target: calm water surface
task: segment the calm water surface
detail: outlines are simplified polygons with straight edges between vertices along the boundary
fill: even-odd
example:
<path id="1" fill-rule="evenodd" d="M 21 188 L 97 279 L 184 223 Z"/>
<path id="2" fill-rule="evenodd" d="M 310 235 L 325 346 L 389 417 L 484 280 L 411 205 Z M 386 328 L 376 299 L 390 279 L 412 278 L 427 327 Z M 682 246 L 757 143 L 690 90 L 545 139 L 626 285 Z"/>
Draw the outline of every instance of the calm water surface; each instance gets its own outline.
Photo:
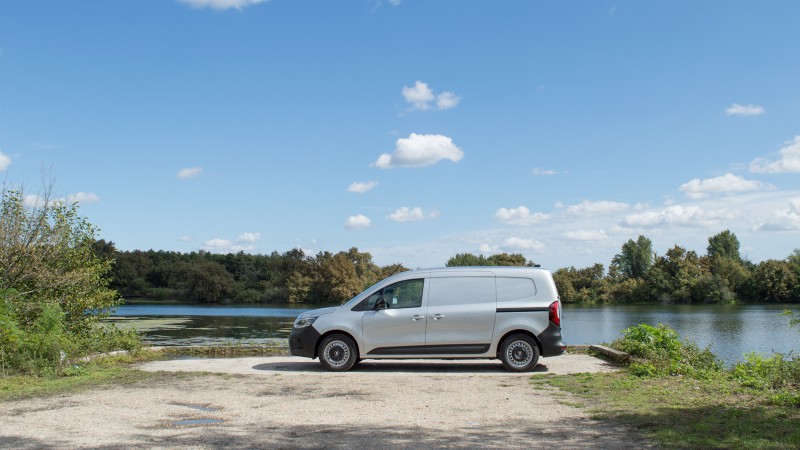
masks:
<path id="1" fill-rule="evenodd" d="M 690 339 L 703 347 L 707 346 L 728 364 L 740 360 L 743 354 L 754 351 L 766 354 L 795 352 L 800 354 L 800 331 L 788 327 L 789 318 L 781 315 L 784 309 L 790 309 L 800 316 L 800 307 L 780 305 L 633 305 L 587 306 L 564 305 L 563 332 L 566 343 L 573 345 L 609 342 L 621 336 L 621 330 L 640 323 L 655 325 L 662 323 L 673 328 L 685 339 Z M 276 338 L 286 338 L 297 314 L 322 306 L 310 305 L 303 307 L 172 305 L 122 305 L 111 319 L 120 326 L 140 330 L 146 342 L 152 345 L 201 345 L 243 343 L 262 344 Z"/>

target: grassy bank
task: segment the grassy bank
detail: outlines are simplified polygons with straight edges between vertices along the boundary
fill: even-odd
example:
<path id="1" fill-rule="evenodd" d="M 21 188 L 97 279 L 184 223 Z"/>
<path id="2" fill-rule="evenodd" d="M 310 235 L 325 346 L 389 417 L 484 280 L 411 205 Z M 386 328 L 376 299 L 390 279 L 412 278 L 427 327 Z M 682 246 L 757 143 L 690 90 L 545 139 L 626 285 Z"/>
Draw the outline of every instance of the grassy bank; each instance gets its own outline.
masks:
<path id="1" fill-rule="evenodd" d="M 134 363 L 161 358 L 158 354 L 147 352 L 139 352 L 135 355 L 124 355 L 100 358 L 92 361 L 72 364 L 62 375 L 13 375 L 0 377 L 0 401 L 22 398 L 54 395 L 70 393 L 109 383 L 120 384 L 132 383 L 144 380 L 154 375 L 149 373 L 129 368 Z"/>
<path id="2" fill-rule="evenodd" d="M 139 382 L 159 375 L 134 369 L 133 364 L 155 360 L 180 357 L 231 357 L 254 356 L 271 356 L 286 355 L 289 351 L 283 347 L 232 346 L 228 347 L 201 347 L 186 347 L 164 348 L 158 351 L 141 350 L 128 354 L 98 357 L 90 361 L 74 362 L 59 375 L 20 375 L 0 376 L 0 401 L 31 397 L 38 397 L 71 393 L 107 384 L 127 384 Z"/>
<path id="3" fill-rule="evenodd" d="M 635 429 L 661 448 L 711 448 L 794 449 L 800 447 L 800 359 L 777 354 L 769 359 L 750 354 L 746 361 L 728 369 L 718 364 L 708 350 L 700 350 L 691 344 L 681 343 L 672 331 L 664 328 L 644 330 L 639 325 L 613 346 L 633 353 L 634 361 L 622 371 L 614 373 L 569 375 L 533 378 L 532 383 L 555 386 L 584 400 L 577 406 L 584 408 L 597 420 L 612 420 Z"/>

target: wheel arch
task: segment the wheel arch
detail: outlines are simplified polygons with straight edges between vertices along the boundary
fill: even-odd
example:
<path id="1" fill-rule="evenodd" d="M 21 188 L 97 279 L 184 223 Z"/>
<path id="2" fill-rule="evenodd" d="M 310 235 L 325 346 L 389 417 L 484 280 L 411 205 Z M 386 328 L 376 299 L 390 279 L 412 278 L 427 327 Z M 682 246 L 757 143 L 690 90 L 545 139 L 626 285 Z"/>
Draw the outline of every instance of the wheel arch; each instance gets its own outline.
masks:
<path id="1" fill-rule="evenodd" d="M 329 336 L 336 334 L 340 334 L 346 336 L 352 340 L 356 348 L 356 356 L 360 355 L 360 350 L 358 340 L 352 335 L 353 334 L 343 330 L 338 330 L 334 329 L 326 332 L 320 336 L 315 344 L 314 351 L 314 358 L 319 358 L 319 348 L 321 343 Z"/>
<path id="2" fill-rule="evenodd" d="M 496 357 L 500 360 L 500 350 L 505 340 L 512 335 L 517 334 L 522 334 L 531 337 L 536 344 L 540 355 L 542 355 L 543 348 L 541 343 L 537 336 L 531 332 L 527 330 L 523 329 L 514 329 L 504 333 L 501 337 L 497 342 Z"/>

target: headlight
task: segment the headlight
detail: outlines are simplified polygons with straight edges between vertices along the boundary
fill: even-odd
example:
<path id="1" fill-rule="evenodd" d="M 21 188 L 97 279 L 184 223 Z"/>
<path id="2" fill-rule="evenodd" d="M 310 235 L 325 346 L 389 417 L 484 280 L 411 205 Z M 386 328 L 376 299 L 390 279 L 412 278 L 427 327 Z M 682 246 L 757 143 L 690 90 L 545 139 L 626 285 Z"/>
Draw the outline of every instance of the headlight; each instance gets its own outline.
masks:
<path id="1" fill-rule="evenodd" d="M 312 317 L 310 318 L 299 318 L 295 320 L 293 327 L 296 328 L 303 328 L 311 325 L 316 319 L 316 317 Z"/>

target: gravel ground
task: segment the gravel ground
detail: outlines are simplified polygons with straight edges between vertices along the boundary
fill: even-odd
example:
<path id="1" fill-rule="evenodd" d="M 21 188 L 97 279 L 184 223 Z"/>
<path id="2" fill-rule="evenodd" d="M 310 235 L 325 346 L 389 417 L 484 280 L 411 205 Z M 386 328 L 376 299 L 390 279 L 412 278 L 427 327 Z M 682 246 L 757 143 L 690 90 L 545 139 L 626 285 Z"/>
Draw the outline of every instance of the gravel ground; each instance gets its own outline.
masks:
<path id="1" fill-rule="evenodd" d="M 576 400 L 558 390 L 530 385 L 530 374 L 506 373 L 497 361 L 364 361 L 348 373 L 324 373 L 316 360 L 286 357 L 221 359 L 191 359 L 152 362 L 139 366 L 142 370 L 166 372 L 161 376 L 133 386 L 109 386 L 63 396 L 4 402 L 0 406 L 0 448 L 130 448 L 134 447 L 245 448 L 409 448 L 432 447 L 465 448 L 485 447 L 506 448 L 554 447 L 559 448 L 641 448 L 647 445 L 625 428 L 589 419 L 582 409 L 567 405 Z M 609 371 L 615 369 L 601 360 L 585 355 L 566 355 L 541 360 L 535 374 Z M 180 374 L 192 371 L 214 372 L 205 374 Z"/>

